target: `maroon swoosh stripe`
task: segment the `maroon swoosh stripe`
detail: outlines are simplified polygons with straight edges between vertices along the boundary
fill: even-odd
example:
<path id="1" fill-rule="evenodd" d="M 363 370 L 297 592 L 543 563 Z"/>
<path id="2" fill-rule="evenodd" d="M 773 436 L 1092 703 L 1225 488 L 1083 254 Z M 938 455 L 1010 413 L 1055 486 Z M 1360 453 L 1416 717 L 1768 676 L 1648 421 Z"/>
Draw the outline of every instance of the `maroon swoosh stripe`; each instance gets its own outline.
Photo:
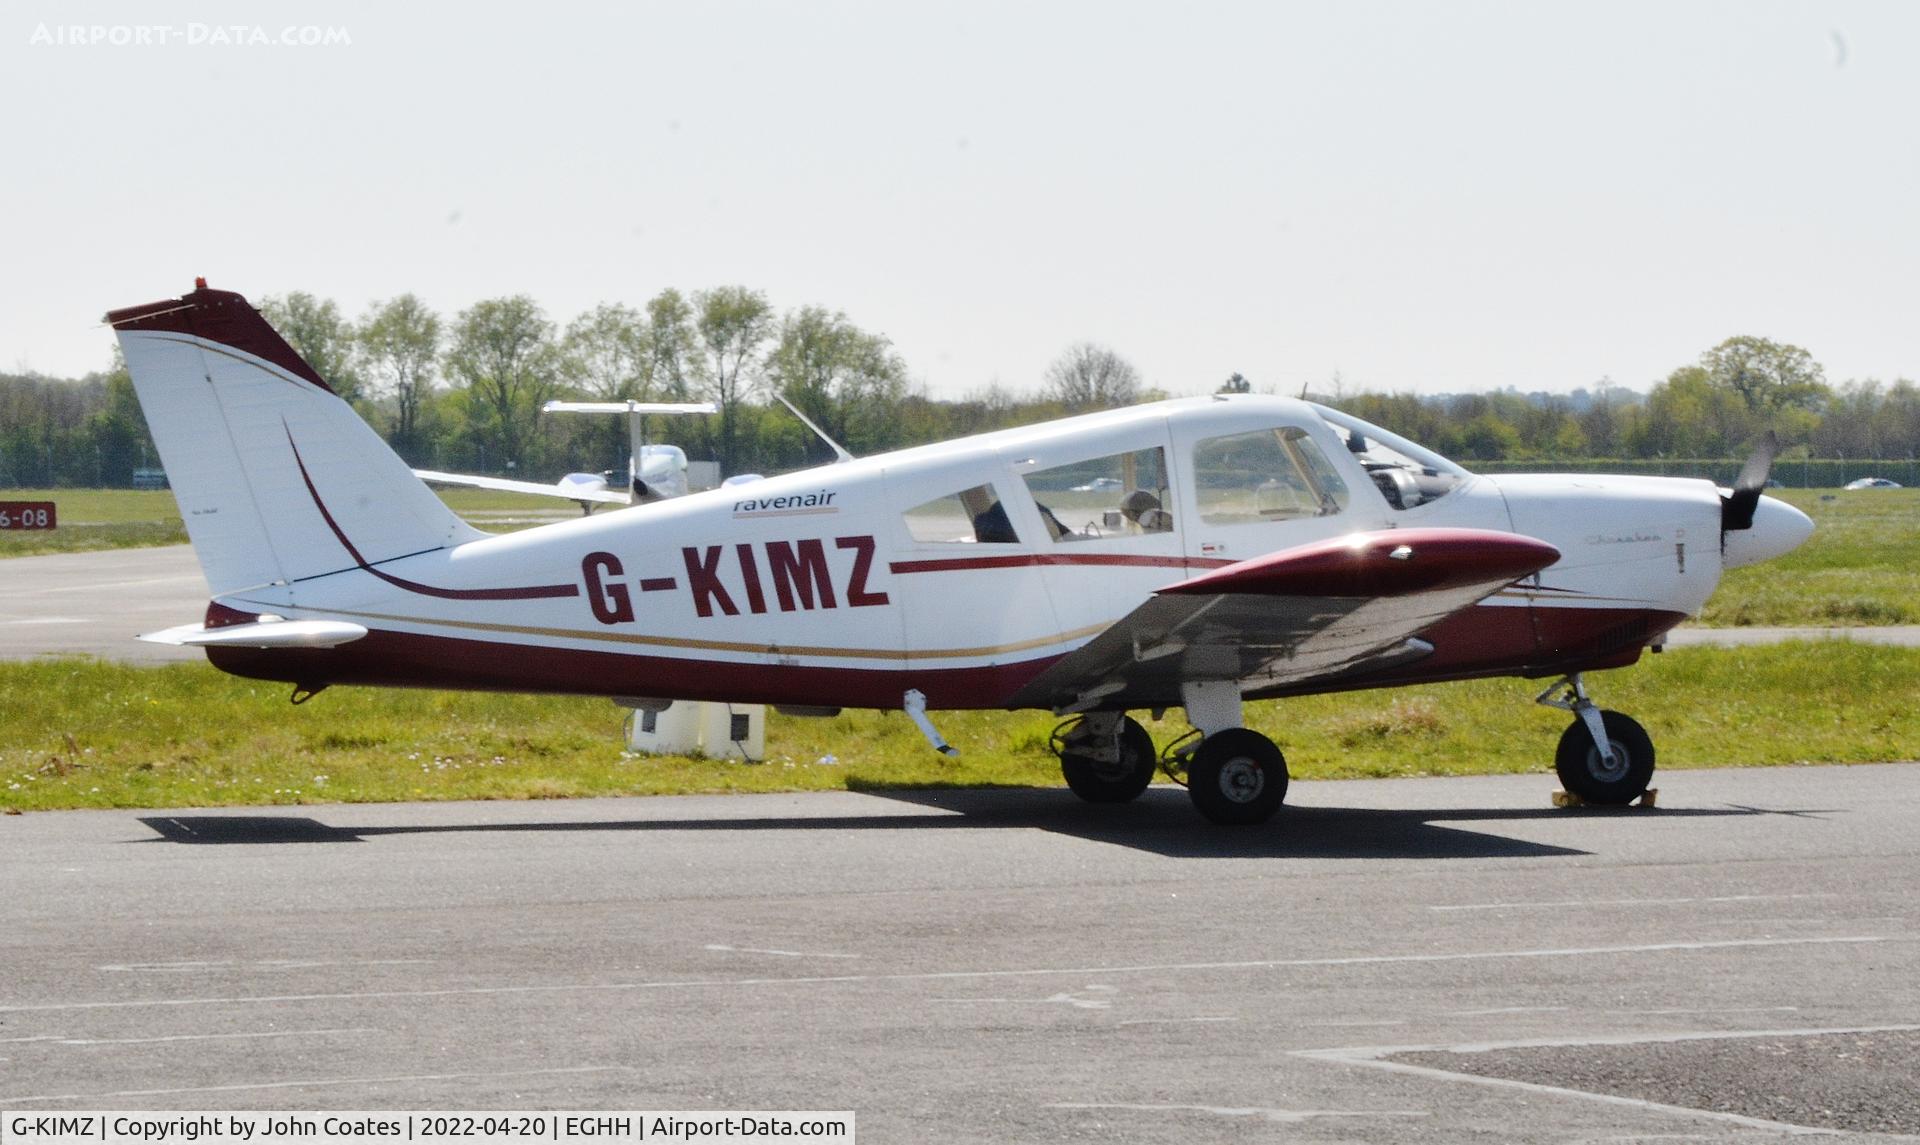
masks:
<path id="1" fill-rule="evenodd" d="M 331 514 L 318 493 L 290 431 L 282 421 L 300 473 L 311 497 L 326 523 L 343 546 L 353 558 L 358 568 L 404 590 L 418 594 L 445 599 L 480 600 L 510 600 L 578 597 L 581 589 L 577 584 L 543 585 L 506 588 L 474 589 L 451 589 L 428 585 L 392 575 L 372 566 L 363 556 Z"/>

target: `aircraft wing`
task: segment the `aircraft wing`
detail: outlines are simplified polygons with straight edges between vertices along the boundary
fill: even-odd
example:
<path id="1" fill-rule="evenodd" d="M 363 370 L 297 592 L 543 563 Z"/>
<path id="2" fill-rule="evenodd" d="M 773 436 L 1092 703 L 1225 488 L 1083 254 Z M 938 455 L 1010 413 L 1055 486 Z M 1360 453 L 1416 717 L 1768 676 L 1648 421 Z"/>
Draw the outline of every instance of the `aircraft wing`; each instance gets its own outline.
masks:
<path id="1" fill-rule="evenodd" d="M 421 479 L 430 483 L 524 493 L 566 499 L 570 501 L 628 505 L 630 500 L 626 493 L 580 487 L 568 488 L 557 484 L 532 482 L 416 469 L 412 472 Z"/>
<path id="2" fill-rule="evenodd" d="M 1485 530 L 1427 528 L 1376 531 L 1318 542 L 1253 558 L 1168 586 L 1086 644 L 1049 667 L 1008 704 L 1078 711 L 1118 704 L 1145 706 L 1178 697 L 1182 682 L 1237 681 L 1248 691 L 1419 659 L 1433 650 L 1417 636 L 1446 617 L 1559 560 L 1557 548 L 1533 538 Z"/>

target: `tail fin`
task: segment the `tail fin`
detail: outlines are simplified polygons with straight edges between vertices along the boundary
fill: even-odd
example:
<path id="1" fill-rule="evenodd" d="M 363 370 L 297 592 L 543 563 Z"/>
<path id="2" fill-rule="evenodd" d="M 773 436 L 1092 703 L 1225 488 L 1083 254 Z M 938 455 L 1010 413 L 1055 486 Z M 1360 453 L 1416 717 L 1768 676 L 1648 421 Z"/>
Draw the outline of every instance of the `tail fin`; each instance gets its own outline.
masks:
<path id="1" fill-rule="evenodd" d="M 202 280 L 192 292 L 178 299 L 113 311 L 106 318 L 116 331 L 137 393 L 203 570 L 216 597 L 239 590 L 280 584 L 451 546 L 483 535 L 461 521 L 238 293 L 207 289 Z"/>

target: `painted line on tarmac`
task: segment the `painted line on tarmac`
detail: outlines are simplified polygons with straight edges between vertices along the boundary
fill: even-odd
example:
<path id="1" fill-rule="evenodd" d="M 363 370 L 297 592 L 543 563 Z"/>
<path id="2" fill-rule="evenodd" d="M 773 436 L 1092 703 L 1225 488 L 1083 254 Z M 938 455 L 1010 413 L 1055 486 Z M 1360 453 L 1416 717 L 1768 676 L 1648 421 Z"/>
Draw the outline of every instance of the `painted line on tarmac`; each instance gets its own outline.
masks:
<path id="1" fill-rule="evenodd" d="M 1826 893 L 1806 893 L 1802 894 L 1755 894 L 1707 897 L 1655 898 L 1634 898 L 1529 902 L 1507 902 L 1449 905 L 1431 905 L 1426 909 L 1436 912 L 1448 912 L 1515 909 L 1556 909 L 1601 906 L 1646 906 L 1791 900 L 1836 897 Z"/>
<path id="2" fill-rule="evenodd" d="M 0 1096 L 0 1105 L 34 1102 L 68 1101 L 222 1093 L 429 1081 L 476 1080 L 612 1072 L 632 1072 L 627 1066 L 588 1066 L 491 1072 L 471 1072 L 322 1079 L 108 1092 L 13 1096 Z"/>
<path id="3" fill-rule="evenodd" d="M 1920 1023 L 1854 1027 L 1728 1031 L 1696 1031 L 1652 1035 L 1642 1034 L 1612 1035 L 1583 1038 L 1540 1038 L 1500 1042 L 1359 1047 L 1293 1051 L 1291 1056 L 1453 1082 L 1462 1082 L 1544 1095 L 1573 1098 L 1796 1135 L 1841 1136 L 1848 1131 L 1788 1123 L 1616 1095 L 1503 1078 L 1451 1071 L 1435 1067 L 1383 1060 L 1393 1055 L 1437 1052 L 1461 1054 L 1520 1049 L 1653 1044 L 1761 1038 L 1809 1037 L 1850 1034 L 1920 1031 Z"/>
<path id="4" fill-rule="evenodd" d="M 143 1045 L 147 1044 L 210 1040 L 229 1040 L 372 1033 L 381 1032 L 372 1028 L 333 1028 L 328 1029 L 177 1035 L 131 1038 L 96 1039 L 62 1038 L 47 1039 L 59 1045 L 75 1046 Z"/>
<path id="5" fill-rule="evenodd" d="M 1432 1116 L 1428 1110 L 1293 1110 L 1268 1107 L 1239 1107 L 1179 1104 L 1086 1103 L 1063 1102 L 1046 1105 L 1047 1109 L 1088 1111 L 1101 1110 L 1202 1113 L 1229 1118 L 1256 1118 L 1270 1123 L 1295 1124 L 1319 1118 L 1354 1118 L 1375 1117 L 1420 1118 Z"/>
<path id="6" fill-rule="evenodd" d="M 1576 948 L 1530 949 L 1499 951 L 1038 968 L 837 975 L 536 984 L 426 989 L 214 997 L 144 999 L 0 1005 L 0 1014 L 174 1007 L 548 994 L 957 981 L 1066 976 L 1195 972 L 1462 962 L 1834 945 L 1856 945 L 1914 941 L 1919 935 L 1862 935 L 1794 938 L 1739 939 Z"/>
<path id="7" fill-rule="evenodd" d="M 240 969 L 276 971 L 318 968 L 428 965 L 434 960 L 421 958 L 345 960 L 273 959 L 253 960 L 189 961 L 103 964 L 94 969 L 104 972 L 130 972 L 183 973 Z"/>
<path id="8" fill-rule="evenodd" d="M 714 952 L 761 955 L 796 958 L 849 959 L 860 958 L 858 954 L 795 951 L 765 948 L 742 948 L 724 944 L 706 944 L 703 949 Z"/>

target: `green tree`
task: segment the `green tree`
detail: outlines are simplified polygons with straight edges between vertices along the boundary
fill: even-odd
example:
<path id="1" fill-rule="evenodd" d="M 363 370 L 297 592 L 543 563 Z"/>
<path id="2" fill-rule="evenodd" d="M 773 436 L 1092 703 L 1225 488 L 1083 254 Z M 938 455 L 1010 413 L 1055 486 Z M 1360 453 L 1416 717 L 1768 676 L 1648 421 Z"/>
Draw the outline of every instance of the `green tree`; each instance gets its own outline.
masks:
<path id="1" fill-rule="evenodd" d="M 1828 393 L 1822 369 L 1805 349 L 1752 336 L 1733 336 L 1702 355 L 1700 363 L 1712 384 L 1730 389 L 1739 395 L 1750 412 L 1769 415 L 1788 408 L 1812 408 Z"/>
<path id="2" fill-rule="evenodd" d="M 285 295 L 268 296 L 262 299 L 259 309 L 273 327 L 336 393 L 351 403 L 362 397 L 362 381 L 355 367 L 355 329 L 342 315 L 333 300 L 321 300 L 305 292 L 296 291 Z"/>
<path id="3" fill-rule="evenodd" d="M 701 370 L 707 394 L 719 407 L 719 438 L 715 452 L 723 472 L 732 474 L 738 453 L 737 436 L 741 404 L 754 383 L 760 349 L 772 330 L 772 310 L 764 295 L 743 286 L 729 286 L 695 293 L 693 299 L 694 327 L 704 356 Z"/>
<path id="4" fill-rule="evenodd" d="M 1461 429 L 1460 438 L 1463 457 L 1475 460 L 1503 460 L 1514 454 L 1522 444 L 1519 432 L 1510 424 L 1488 410 L 1475 417 Z"/>
<path id="5" fill-rule="evenodd" d="M 646 336 L 645 347 L 649 360 L 650 374 L 665 401 L 687 401 L 698 386 L 699 341 L 694 331 L 694 310 L 679 291 L 668 288 L 646 303 Z"/>
<path id="6" fill-rule="evenodd" d="M 484 465 L 529 468 L 540 461 L 535 454 L 542 405 L 556 394 L 559 386 L 560 355 L 554 341 L 552 325 L 532 298 L 523 295 L 481 301 L 458 315 L 445 361 L 446 372 L 465 398 L 471 433 L 484 448 Z"/>
<path id="7" fill-rule="evenodd" d="M 561 342 L 570 381 L 589 397 L 603 401 L 648 400 L 652 398 L 654 366 L 645 320 L 638 311 L 620 304 L 602 303 L 568 324 Z"/>
<path id="8" fill-rule="evenodd" d="M 645 319 L 638 311 L 621 304 L 603 303 L 569 322 L 561 341 L 569 386 L 591 399 L 604 401 L 653 400 L 655 362 Z M 590 463 L 595 469 L 604 466 L 607 458 L 623 458 L 628 451 L 628 426 L 624 419 L 597 417 L 585 420 L 565 420 L 575 440 L 587 446 L 595 461 Z"/>
<path id="9" fill-rule="evenodd" d="M 778 339 L 765 364 L 769 383 L 838 441 L 857 453 L 883 450 L 897 444 L 898 422 L 895 414 L 907 391 L 906 367 L 885 337 L 861 331 L 842 313 L 811 306 L 789 313 L 781 323 Z"/>
<path id="10" fill-rule="evenodd" d="M 1045 372 L 1043 392 L 1071 412 L 1123 407 L 1139 400 L 1142 384 L 1138 371 L 1114 350 L 1091 342 L 1081 342 L 1070 347 L 1051 363 Z"/>
<path id="11" fill-rule="evenodd" d="M 1687 366 L 1676 370 L 1649 392 L 1644 430 L 1635 444 L 1640 455 L 1691 458 L 1732 456 L 1759 432 L 1759 419 L 1737 390 L 1717 383 L 1706 366 Z"/>
<path id="12" fill-rule="evenodd" d="M 106 376 L 104 407 L 88 418 L 87 431 L 92 443 L 95 461 L 93 482 L 99 486 L 122 487 L 131 485 L 133 472 L 151 456 L 151 443 L 143 411 L 123 360 L 116 347 L 114 368 Z"/>
<path id="13" fill-rule="evenodd" d="M 422 415 L 432 396 L 435 364 L 438 358 L 441 329 L 440 318 L 414 295 L 408 292 L 385 302 L 372 303 L 358 326 L 357 341 L 359 363 L 375 395 L 392 404 L 392 443 L 403 456 L 417 457 L 422 451 Z"/>

